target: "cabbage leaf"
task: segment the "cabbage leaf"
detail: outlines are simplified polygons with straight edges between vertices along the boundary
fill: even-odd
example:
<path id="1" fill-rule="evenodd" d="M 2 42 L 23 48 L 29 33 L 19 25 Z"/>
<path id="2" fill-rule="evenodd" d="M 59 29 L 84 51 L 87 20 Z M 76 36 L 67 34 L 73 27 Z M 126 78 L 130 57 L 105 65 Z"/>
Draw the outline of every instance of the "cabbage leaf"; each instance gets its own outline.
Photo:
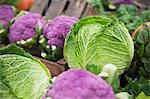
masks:
<path id="1" fill-rule="evenodd" d="M 90 16 L 92 17 L 88 17 L 81 19 L 78 23 L 74 25 L 71 31 L 67 36 L 64 47 L 64 56 L 70 68 L 80 68 L 91 71 L 92 72 L 96 74 L 100 73 L 104 65 L 109 64 L 107 63 L 113 64 L 117 66 L 117 74 L 119 74 L 123 73 L 125 69 L 127 69 L 130 65 L 134 52 L 133 42 L 131 37 L 127 29 L 123 23 L 118 21 L 115 17 L 111 17 L 99 16 Z"/>
<path id="2" fill-rule="evenodd" d="M 6 47 L 0 49 L 0 98 L 3 99 L 40 99 L 49 85 L 50 84 L 49 82 L 51 78 L 50 74 L 44 65 L 39 61 L 33 57 L 28 53 L 25 52 L 25 51 L 13 44 Z"/>

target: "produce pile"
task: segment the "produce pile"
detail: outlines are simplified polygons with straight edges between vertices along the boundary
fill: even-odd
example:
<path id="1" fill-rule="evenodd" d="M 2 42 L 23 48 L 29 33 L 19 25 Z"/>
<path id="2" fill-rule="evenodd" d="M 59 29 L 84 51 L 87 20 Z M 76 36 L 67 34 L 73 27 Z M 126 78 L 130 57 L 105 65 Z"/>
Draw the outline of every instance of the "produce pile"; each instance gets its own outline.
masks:
<path id="1" fill-rule="evenodd" d="M 0 43 L 6 46 L 0 49 L 0 98 L 5 99 L 149 99 L 150 97 L 150 29 L 148 21 L 150 21 L 150 10 L 144 10 L 142 14 L 138 14 L 136 5 L 121 5 L 116 8 L 116 14 L 104 13 L 100 16 L 90 16 L 79 19 L 70 16 L 62 15 L 56 17 L 52 19 L 47 19 L 40 14 L 27 11 L 19 11 L 14 9 L 16 8 L 7 4 L 0 4 Z M 65 71 L 56 77 L 52 77 L 50 72 L 46 66 L 40 61 L 32 56 L 32 55 L 44 58 L 51 61 L 55 62 L 63 58 L 65 59 L 67 63 L 64 67 L 67 67 Z M 131 4 L 131 0 L 128 1 L 124 4 Z M 120 1 L 115 0 L 118 3 L 125 3 Z"/>

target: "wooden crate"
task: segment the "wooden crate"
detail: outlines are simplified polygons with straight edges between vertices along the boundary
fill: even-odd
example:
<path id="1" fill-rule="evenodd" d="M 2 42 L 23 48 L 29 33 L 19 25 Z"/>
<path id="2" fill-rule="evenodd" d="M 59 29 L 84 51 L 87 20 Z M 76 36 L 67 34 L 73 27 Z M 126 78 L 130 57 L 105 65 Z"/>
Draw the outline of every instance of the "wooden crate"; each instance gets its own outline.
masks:
<path id="1" fill-rule="evenodd" d="M 150 5 L 150 0 L 134 0 L 134 3 L 138 6 L 142 8 L 149 7 Z"/>
<path id="2" fill-rule="evenodd" d="M 59 15 L 63 15 L 62 14 L 70 16 L 74 16 L 78 18 L 89 15 L 93 14 L 92 11 L 93 13 L 93 9 L 90 4 L 87 4 L 89 3 L 85 0 L 36 0 L 36 1 L 30 10 L 32 12 L 36 12 L 41 14 L 47 17 L 48 18 L 53 18 Z"/>

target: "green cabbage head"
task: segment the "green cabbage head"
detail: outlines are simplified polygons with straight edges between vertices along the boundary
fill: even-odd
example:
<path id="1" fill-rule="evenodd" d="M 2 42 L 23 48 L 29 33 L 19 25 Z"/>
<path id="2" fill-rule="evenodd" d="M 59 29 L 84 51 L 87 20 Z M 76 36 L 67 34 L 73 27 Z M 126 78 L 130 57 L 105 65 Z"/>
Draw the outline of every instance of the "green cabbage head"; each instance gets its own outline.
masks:
<path id="1" fill-rule="evenodd" d="M 125 23 L 120 22 L 114 17 L 96 16 L 90 16 L 92 17 L 87 17 L 82 19 L 76 24 L 73 27 L 71 31 L 68 35 L 65 41 L 64 50 L 64 56 L 70 68 L 80 68 L 91 71 L 92 72 L 96 74 L 100 73 L 104 65 L 109 64 L 107 63 L 113 64 L 117 66 L 117 74 L 119 74 L 123 73 L 125 69 L 127 69 L 130 65 L 134 52 L 134 48 L 132 39 L 127 29 L 124 24 Z"/>
<path id="2" fill-rule="evenodd" d="M 33 57 L 29 54 L 24 51 L 20 48 L 13 44 L 6 47 L 0 49 L 0 99 L 41 99 L 42 96 L 49 85 L 50 84 L 49 82 L 51 78 L 51 77 L 48 71 L 44 65 L 39 61 Z"/>

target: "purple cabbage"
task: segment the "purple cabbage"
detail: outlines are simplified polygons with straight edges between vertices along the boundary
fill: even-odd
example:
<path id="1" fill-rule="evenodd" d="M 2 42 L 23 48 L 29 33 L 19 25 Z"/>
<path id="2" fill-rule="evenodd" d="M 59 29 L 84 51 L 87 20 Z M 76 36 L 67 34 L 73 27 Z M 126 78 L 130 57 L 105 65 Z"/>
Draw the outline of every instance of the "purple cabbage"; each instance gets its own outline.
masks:
<path id="1" fill-rule="evenodd" d="M 113 3 L 124 4 L 132 4 L 133 2 L 133 0 L 112 0 Z"/>
<path id="2" fill-rule="evenodd" d="M 26 40 L 35 36 L 37 32 L 36 29 L 36 27 L 41 28 L 43 28 L 46 23 L 42 16 L 40 14 L 36 13 L 31 13 L 27 12 L 26 14 L 16 18 L 15 22 L 12 24 L 9 30 L 9 34 L 8 36 L 9 40 L 11 43 L 22 40 Z"/>
<path id="3" fill-rule="evenodd" d="M 43 98 L 44 99 L 48 98 L 49 97 L 53 99 L 115 99 L 115 96 L 112 89 L 110 85 L 109 85 L 101 78 L 95 75 L 81 69 L 70 69 L 67 71 L 62 73 L 56 80 L 48 90 L 46 94 Z"/>
<path id="4" fill-rule="evenodd" d="M 51 45 L 55 45 L 56 47 L 63 48 L 64 44 L 65 38 L 67 34 L 70 30 L 73 24 L 75 24 L 78 20 L 77 18 L 63 15 L 62 15 L 55 17 L 53 20 L 49 21 L 49 22 L 44 29 L 43 33 L 46 38 L 47 40 L 48 38 L 48 43 L 51 47 Z"/>
<path id="5" fill-rule="evenodd" d="M 9 23 L 12 18 L 14 18 L 15 14 L 11 6 L 10 5 L 2 4 L 4 5 L 0 5 L 0 24 L 5 28 Z"/>

